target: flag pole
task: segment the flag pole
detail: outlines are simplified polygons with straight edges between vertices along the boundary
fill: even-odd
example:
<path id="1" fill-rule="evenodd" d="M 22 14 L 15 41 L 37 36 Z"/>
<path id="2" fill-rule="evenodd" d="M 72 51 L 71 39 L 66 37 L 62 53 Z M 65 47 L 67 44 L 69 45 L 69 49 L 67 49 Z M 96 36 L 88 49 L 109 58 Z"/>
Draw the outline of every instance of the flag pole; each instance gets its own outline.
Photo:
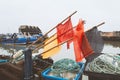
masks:
<path id="1" fill-rule="evenodd" d="M 42 54 L 48 52 L 53 49 L 61 45 L 62 45 L 67 42 L 73 39 L 74 38 L 71 38 L 67 40 L 53 47 L 48 50 L 41 53 Z"/>
<path id="2" fill-rule="evenodd" d="M 46 44 L 41 46 L 42 45 L 38 45 L 33 51 L 33 52 L 43 47 L 44 47 L 52 42 L 56 39 L 58 38 L 56 36 L 56 38 L 52 40 Z M 103 22 L 99 24 L 95 26 L 94 26 L 91 28 L 85 31 L 86 32 L 91 30 L 96 27 L 98 27 L 106 23 L 104 22 Z M 61 35 L 59 37 L 63 35 L 67 32 L 73 29 L 74 28 L 76 27 L 74 27 L 72 28 Z M 56 34 L 52 35 L 53 36 Z"/>
<path id="3" fill-rule="evenodd" d="M 57 26 L 65 21 L 70 17 L 76 13 L 78 11 L 76 11 L 74 12 L 68 16 L 68 17 L 63 20 L 58 24 L 50 30 L 45 34 L 43 35 L 46 36 L 48 34 L 57 27 Z M 42 38 L 38 38 L 37 40 L 32 43 L 32 44 L 27 47 L 29 47 L 33 45 L 37 42 L 40 41 L 38 40 Z"/>
<path id="4" fill-rule="evenodd" d="M 98 28 L 100 26 L 106 23 L 104 22 L 103 22 L 99 24 L 95 26 L 94 26 L 86 31 L 86 32 L 91 30 L 96 27 Z"/>
<path id="5" fill-rule="evenodd" d="M 42 52 L 41 54 L 45 53 L 61 45 L 62 45 L 67 42 L 73 39 L 73 37 L 69 39 L 64 42 L 61 43 L 51 48 L 46 51 Z M 86 32 L 93 29 L 93 28 L 98 27 L 106 23 L 104 22 L 103 22 L 99 24 L 95 26 L 94 25 L 91 29 L 84 31 Z"/>
<path id="6" fill-rule="evenodd" d="M 41 46 L 40 44 L 40 46 L 38 45 L 33 51 L 33 52 L 39 49 L 43 47 L 44 47 L 52 42 L 63 35 L 70 31 L 74 29 L 76 27 L 74 27 L 68 30 L 62 34 L 58 36 L 46 44 Z M 55 35 L 56 33 L 51 36 L 51 37 Z M 40 47 L 40 48 L 39 48 L 39 47 Z"/>
<path id="7" fill-rule="evenodd" d="M 74 12 L 62 21 L 58 24 L 60 24 L 67 20 L 67 19 L 76 13 L 78 11 L 76 11 Z M 46 35 L 56 28 L 58 25 L 55 26 L 55 27 L 48 31 L 45 35 Z"/>
<path id="8" fill-rule="evenodd" d="M 42 44 L 37 45 L 33 51 L 34 52 L 48 44 L 48 43 L 44 45 L 40 45 Z M 41 43 L 45 43 L 47 41 L 45 40 Z M 53 37 L 56 33 L 51 36 L 49 38 Z M 54 40 L 53 38 L 52 42 Z M 51 42 L 50 40 L 49 44 Z"/>

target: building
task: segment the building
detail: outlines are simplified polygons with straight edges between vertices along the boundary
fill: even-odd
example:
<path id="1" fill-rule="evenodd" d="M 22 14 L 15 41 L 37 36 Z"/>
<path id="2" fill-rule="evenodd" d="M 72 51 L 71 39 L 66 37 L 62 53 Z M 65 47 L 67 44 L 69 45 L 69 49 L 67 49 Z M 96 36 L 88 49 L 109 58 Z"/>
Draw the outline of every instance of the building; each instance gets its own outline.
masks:
<path id="1" fill-rule="evenodd" d="M 42 33 L 40 29 L 39 30 L 38 26 L 31 26 L 25 25 L 21 25 L 19 28 L 19 33 L 23 33 L 23 34 L 28 36 L 29 35 L 33 35 Z"/>

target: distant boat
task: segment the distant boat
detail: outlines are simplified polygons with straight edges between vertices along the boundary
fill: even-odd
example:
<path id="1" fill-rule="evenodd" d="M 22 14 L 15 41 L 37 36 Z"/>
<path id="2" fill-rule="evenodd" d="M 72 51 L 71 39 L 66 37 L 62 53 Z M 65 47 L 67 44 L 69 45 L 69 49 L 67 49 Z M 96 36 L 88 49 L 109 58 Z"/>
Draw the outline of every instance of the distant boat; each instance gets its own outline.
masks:
<path id="1" fill-rule="evenodd" d="M 26 36 L 21 33 L 15 33 L 12 35 L 6 35 L 3 39 L 2 37 L 1 43 L 8 44 L 28 44 L 33 42 L 37 40 L 38 38 L 44 36 L 42 34 L 38 34 L 30 36 Z"/>

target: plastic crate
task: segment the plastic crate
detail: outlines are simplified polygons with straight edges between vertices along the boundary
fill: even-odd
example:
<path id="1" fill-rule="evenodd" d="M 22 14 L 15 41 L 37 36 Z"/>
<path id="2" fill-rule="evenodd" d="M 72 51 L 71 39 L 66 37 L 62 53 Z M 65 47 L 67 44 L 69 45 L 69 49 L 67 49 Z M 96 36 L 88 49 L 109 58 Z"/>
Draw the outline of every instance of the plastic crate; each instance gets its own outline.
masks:
<path id="1" fill-rule="evenodd" d="M 45 70 L 42 72 L 42 77 L 46 80 L 67 80 L 69 79 L 65 78 L 53 76 L 48 75 L 48 74 L 51 70 L 51 68 L 49 68 Z M 80 72 L 77 74 L 74 80 L 79 80 L 81 78 L 84 68 L 84 63 L 80 62 L 78 63 L 81 68 Z"/>

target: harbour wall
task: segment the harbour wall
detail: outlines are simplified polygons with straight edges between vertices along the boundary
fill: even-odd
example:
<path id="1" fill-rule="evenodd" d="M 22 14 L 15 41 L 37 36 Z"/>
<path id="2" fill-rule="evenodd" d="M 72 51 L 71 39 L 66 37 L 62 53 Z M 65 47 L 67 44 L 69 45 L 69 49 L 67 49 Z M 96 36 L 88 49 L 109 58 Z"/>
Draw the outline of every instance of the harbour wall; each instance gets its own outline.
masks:
<path id="1" fill-rule="evenodd" d="M 110 41 L 120 41 L 120 31 L 116 31 L 112 32 L 101 32 L 101 35 L 103 39 L 103 40 L 107 41 L 105 40 Z"/>

